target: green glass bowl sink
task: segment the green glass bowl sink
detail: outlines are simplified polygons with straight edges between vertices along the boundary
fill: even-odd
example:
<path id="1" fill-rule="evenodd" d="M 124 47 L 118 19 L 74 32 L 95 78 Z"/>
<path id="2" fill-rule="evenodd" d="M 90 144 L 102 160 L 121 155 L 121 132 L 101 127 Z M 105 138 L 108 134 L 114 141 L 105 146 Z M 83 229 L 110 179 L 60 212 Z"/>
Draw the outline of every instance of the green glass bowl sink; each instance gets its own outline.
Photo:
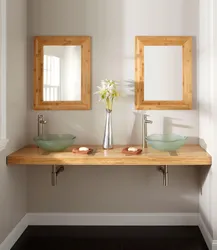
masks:
<path id="1" fill-rule="evenodd" d="M 147 142 L 151 147 L 160 151 L 175 151 L 177 150 L 184 145 L 187 138 L 187 137 L 174 134 L 155 134 L 145 137 L 145 139 Z"/>
<path id="2" fill-rule="evenodd" d="M 62 151 L 69 147 L 73 145 L 76 137 L 74 135 L 68 134 L 47 134 L 45 135 L 34 137 L 34 140 L 37 146 L 42 149 L 51 152 L 55 152 Z"/>

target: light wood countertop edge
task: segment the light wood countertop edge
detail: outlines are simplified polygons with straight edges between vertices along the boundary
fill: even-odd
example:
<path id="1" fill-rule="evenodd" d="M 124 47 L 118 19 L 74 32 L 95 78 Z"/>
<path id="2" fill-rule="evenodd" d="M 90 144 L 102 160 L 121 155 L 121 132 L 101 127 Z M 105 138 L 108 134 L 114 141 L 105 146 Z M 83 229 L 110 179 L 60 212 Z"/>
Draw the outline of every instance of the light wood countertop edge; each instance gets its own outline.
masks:
<path id="1" fill-rule="evenodd" d="M 121 152 L 121 148 L 126 147 L 121 145 L 115 146 L 113 150 L 104 150 L 98 145 L 86 145 L 89 147 L 96 148 L 99 150 L 96 155 L 76 155 L 71 152 L 71 148 L 65 152 L 42 153 L 43 151 L 34 146 L 30 145 L 24 147 L 13 153 L 7 156 L 7 165 L 11 166 L 18 165 L 58 165 L 81 166 L 148 166 L 156 166 L 160 165 L 181 166 L 181 165 L 188 166 L 211 166 L 212 162 L 212 157 L 203 149 L 198 145 L 184 145 L 181 149 L 177 151 L 177 155 L 173 156 L 170 155 L 169 152 L 162 152 L 154 150 L 150 148 L 146 149 L 146 152 L 139 155 L 126 156 Z M 79 145 L 75 145 L 72 147 L 79 147 Z"/>

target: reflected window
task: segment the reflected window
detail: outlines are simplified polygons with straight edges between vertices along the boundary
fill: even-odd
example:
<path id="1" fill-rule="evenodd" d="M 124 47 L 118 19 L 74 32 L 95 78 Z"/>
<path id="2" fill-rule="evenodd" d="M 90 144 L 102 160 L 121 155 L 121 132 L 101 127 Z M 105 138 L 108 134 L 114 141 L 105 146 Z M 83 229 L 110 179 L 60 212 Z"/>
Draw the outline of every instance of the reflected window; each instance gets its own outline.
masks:
<path id="1" fill-rule="evenodd" d="M 61 92 L 60 94 L 61 89 L 60 82 L 61 84 L 60 77 L 60 71 L 61 65 L 60 58 L 55 56 L 45 55 L 44 56 L 44 67 L 43 71 L 44 77 L 43 99 L 45 101 L 56 101 L 60 100 Z"/>

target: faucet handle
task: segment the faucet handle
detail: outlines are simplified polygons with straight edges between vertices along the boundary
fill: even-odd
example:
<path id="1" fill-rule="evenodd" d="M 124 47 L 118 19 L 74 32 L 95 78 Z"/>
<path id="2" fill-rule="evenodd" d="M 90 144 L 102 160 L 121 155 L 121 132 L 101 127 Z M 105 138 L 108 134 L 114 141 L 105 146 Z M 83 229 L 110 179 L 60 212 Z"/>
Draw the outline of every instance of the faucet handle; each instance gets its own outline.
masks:
<path id="1" fill-rule="evenodd" d="M 38 117 L 38 122 L 42 124 L 46 124 L 47 122 L 48 121 L 44 120 L 44 115 L 39 114 Z"/>
<path id="2" fill-rule="evenodd" d="M 46 120 L 42 120 L 41 122 L 42 124 L 46 124 L 48 122 Z"/>
<path id="3" fill-rule="evenodd" d="M 154 121 L 148 120 L 146 118 L 145 123 L 150 124 L 154 123 L 152 122 Z"/>

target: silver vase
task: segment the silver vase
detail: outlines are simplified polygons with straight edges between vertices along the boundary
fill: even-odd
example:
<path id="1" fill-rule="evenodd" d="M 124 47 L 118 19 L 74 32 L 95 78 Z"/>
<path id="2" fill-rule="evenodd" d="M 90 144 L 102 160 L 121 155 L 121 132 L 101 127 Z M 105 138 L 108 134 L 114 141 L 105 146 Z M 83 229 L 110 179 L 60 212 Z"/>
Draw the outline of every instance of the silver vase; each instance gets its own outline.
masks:
<path id="1" fill-rule="evenodd" d="M 106 119 L 104 135 L 103 142 L 103 148 L 106 149 L 112 149 L 113 147 L 113 141 L 112 124 L 112 110 L 106 109 Z"/>

